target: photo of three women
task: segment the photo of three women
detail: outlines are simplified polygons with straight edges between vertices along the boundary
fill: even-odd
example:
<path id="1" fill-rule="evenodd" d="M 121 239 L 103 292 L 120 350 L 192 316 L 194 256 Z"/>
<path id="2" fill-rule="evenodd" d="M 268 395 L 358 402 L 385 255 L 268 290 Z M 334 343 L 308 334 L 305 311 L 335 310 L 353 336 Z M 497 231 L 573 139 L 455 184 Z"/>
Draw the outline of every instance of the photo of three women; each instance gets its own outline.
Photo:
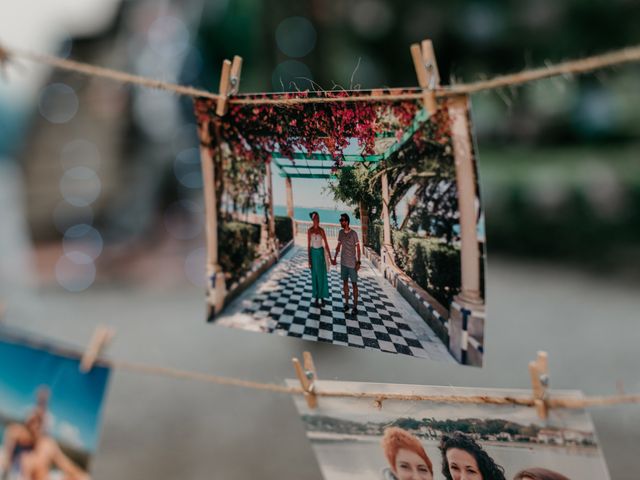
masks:
<path id="1" fill-rule="evenodd" d="M 461 432 L 455 432 L 449 435 L 443 435 L 440 440 L 439 447 L 442 459 L 442 478 L 449 480 L 506 480 L 503 467 L 497 464 L 473 438 Z M 397 427 L 390 427 L 385 430 L 382 442 L 383 450 L 389 466 L 383 472 L 383 480 L 431 480 L 438 478 L 434 474 L 432 462 L 418 438 L 404 429 Z M 559 473 L 543 468 L 528 468 L 518 472 L 512 480 L 571 480 Z"/>

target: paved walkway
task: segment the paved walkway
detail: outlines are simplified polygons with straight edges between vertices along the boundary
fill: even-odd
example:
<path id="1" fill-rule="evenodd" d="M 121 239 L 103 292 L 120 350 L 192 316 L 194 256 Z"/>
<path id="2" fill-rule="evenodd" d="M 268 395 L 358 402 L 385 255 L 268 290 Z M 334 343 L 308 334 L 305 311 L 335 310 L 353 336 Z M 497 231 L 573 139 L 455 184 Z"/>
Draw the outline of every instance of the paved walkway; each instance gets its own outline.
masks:
<path id="1" fill-rule="evenodd" d="M 332 267 L 329 273 L 330 298 L 322 308 L 313 306 L 312 291 L 306 248 L 294 246 L 278 263 L 267 272 L 251 287 L 225 309 L 214 323 L 231 327 L 342 345 L 402 354 L 446 362 L 455 362 L 444 344 L 398 292 L 383 278 L 369 261 L 365 259 L 359 272 L 359 307 L 356 315 L 343 312 L 342 283 L 339 277 L 339 268 Z"/>

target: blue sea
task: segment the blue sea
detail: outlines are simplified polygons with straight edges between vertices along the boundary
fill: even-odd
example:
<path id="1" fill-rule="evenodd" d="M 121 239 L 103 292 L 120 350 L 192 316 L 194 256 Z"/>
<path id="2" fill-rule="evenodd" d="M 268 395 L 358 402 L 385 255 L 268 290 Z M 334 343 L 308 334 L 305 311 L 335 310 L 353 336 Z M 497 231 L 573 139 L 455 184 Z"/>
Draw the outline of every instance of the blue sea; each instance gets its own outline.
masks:
<path id="1" fill-rule="evenodd" d="M 354 209 L 352 208 L 342 209 L 344 210 L 321 208 L 299 207 L 294 207 L 294 218 L 297 220 L 306 221 L 310 221 L 310 212 L 317 211 L 320 217 L 320 223 L 333 223 L 338 224 L 340 215 L 343 213 L 347 213 L 350 217 L 350 221 L 351 225 L 358 226 L 360 225 L 360 221 L 354 217 Z M 274 205 L 274 211 L 275 215 L 287 216 L 287 210 L 286 206 L 280 205 Z"/>
<path id="2" fill-rule="evenodd" d="M 297 220 L 306 221 L 310 221 L 309 215 L 312 211 L 316 211 L 320 214 L 320 223 L 334 223 L 338 225 L 340 214 L 347 213 L 350 217 L 351 221 L 351 225 L 360 226 L 360 221 L 354 217 L 354 209 L 348 208 L 342 210 L 336 209 L 301 207 L 294 207 L 294 218 Z M 477 230 L 480 241 L 484 241 L 485 235 L 484 217 L 483 215 L 478 223 Z M 274 205 L 274 214 L 280 216 L 287 216 L 287 208 L 283 205 Z M 457 224 L 454 228 L 455 233 L 459 235 L 459 227 Z M 401 222 L 403 217 L 398 214 L 398 221 Z"/>

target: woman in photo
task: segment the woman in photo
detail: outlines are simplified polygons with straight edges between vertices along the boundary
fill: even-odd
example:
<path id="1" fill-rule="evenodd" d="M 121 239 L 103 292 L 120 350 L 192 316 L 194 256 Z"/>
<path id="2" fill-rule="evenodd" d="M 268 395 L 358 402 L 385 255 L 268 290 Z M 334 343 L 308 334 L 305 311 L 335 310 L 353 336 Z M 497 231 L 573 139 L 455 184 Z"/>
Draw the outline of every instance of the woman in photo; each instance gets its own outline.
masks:
<path id="1" fill-rule="evenodd" d="M 382 446 L 389 465 L 383 472 L 384 480 L 433 480 L 433 470 L 432 463 L 418 438 L 403 429 L 396 427 L 390 427 L 385 430 L 382 442 Z"/>
<path id="2" fill-rule="evenodd" d="M 514 476 L 514 480 L 570 480 L 569 478 L 559 473 L 543 468 L 529 468 L 523 470 L 519 472 Z"/>
<path id="3" fill-rule="evenodd" d="M 311 269 L 312 289 L 312 294 L 315 299 L 315 306 L 323 307 L 325 303 L 323 300 L 329 297 L 328 277 L 327 270 L 328 272 L 327 258 L 330 258 L 330 251 L 326 235 L 324 229 L 319 226 L 320 218 L 318 212 L 314 211 L 310 215 L 313 224 L 308 230 L 308 252 L 309 268 Z"/>
<path id="4" fill-rule="evenodd" d="M 506 480 L 504 474 L 504 469 L 494 461 L 478 443 L 471 437 L 461 432 L 456 432 L 450 435 L 444 435 L 441 439 L 439 447 L 442 455 L 442 472 L 447 480 Z"/>

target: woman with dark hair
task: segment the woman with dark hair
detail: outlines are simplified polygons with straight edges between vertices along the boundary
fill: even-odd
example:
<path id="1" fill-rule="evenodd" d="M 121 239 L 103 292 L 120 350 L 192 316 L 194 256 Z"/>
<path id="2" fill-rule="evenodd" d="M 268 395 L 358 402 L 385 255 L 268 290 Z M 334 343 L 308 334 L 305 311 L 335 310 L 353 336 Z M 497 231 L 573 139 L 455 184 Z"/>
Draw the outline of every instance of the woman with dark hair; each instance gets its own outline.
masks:
<path id="1" fill-rule="evenodd" d="M 503 467 L 497 465 L 494 461 L 478 443 L 469 436 L 461 432 L 455 432 L 450 435 L 444 435 L 441 439 L 439 447 L 442 454 L 442 472 L 447 480 L 505 480 L 504 471 Z"/>
<path id="2" fill-rule="evenodd" d="M 390 468 L 384 470 L 383 474 L 385 480 L 433 480 L 433 470 L 432 463 L 418 438 L 400 427 L 390 427 L 385 430 L 382 442 L 383 449 Z"/>
<path id="3" fill-rule="evenodd" d="M 327 258 L 331 256 L 326 235 L 324 229 L 319 226 L 320 219 L 318 212 L 314 211 L 309 214 L 313 224 L 308 230 L 308 254 L 309 268 L 311 269 L 312 289 L 312 294 L 315 299 L 315 305 L 320 307 L 324 306 L 324 299 L 329 297 L 328 278 L 327 274 L 328 266 Z"/>
<path id="4" fill-rule="evenodd" d="M 569 478 L 557 472 L 542 468 L 527 468 L 519 472 L 514 476 L 514 480 L 570 480 Z"/>

